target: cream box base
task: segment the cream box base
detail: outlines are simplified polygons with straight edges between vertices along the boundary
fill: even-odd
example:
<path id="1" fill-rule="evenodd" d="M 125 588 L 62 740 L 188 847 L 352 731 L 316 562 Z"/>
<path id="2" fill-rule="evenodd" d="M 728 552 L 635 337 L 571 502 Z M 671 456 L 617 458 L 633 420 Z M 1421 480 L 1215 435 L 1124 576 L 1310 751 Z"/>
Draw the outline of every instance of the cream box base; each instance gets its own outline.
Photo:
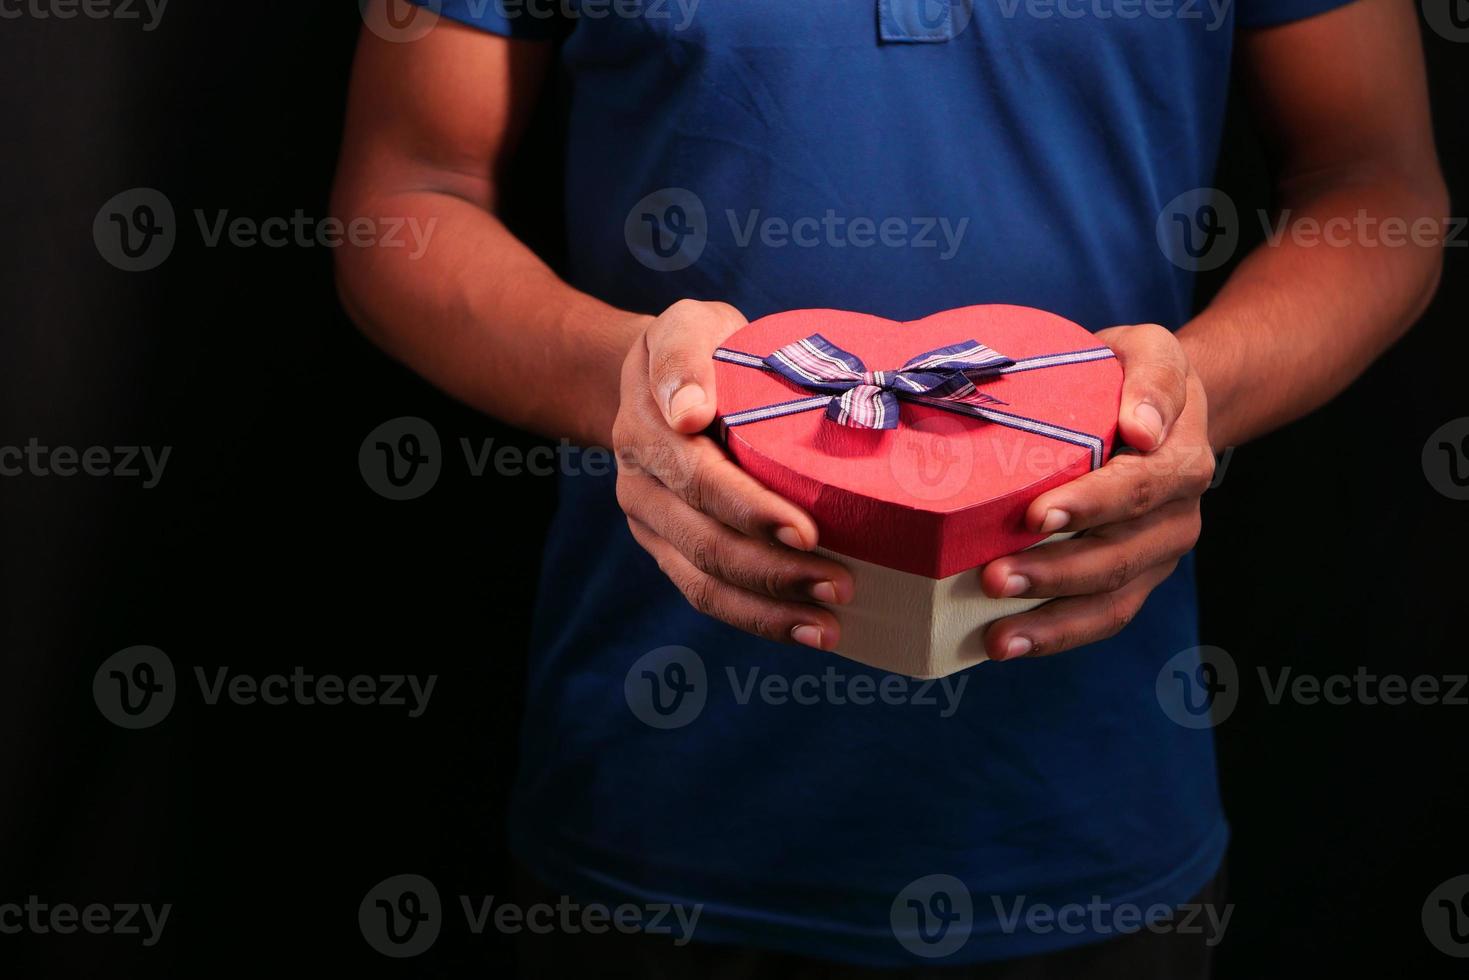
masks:
<path id="1" fill-rule="evenodd" d="M 994 599 L 982 593 L 978 569 L 969 569 L 943 579 L 935 579 L 866 562 L 820 548 L 817 552 L 848 567 L 855 580 L 853 601 L 846 606 L 828 606 L 841 624 L 841 644 L 835 653 L 874 668 L 922 679 L 943 677 L 988 660 L 982 641 L 985 629 L 992 621 L 1037 607 L 1047 600 L 1030 598 Z M 1046 540 L 1063 540 L 1071 534 L 1056 534 Z"/>

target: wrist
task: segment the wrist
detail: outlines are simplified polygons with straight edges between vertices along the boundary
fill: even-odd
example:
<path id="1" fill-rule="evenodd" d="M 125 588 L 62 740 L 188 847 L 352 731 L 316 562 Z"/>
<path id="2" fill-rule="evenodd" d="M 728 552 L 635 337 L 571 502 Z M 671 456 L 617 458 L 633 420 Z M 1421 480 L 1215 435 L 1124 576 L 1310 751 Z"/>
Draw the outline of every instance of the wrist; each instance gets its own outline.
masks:
<path id="1" fill-rule="evenodd" d="M 588 411 L 582 426 L 584 440 L 595 445 L 611 448 L 613 424 L 621 405 L 621 382 L 623 367 L 634 345 L 642 343 L 644 333 L 656 318 L 650 315 L 613 309 L 603 330 L 605 345 L 600 359 L 596 386 L 587 401 Z"/>
<path id="2" fill-rule="evenodd" d="M 1204 313 L 1178 330 L 1177 336 L 1192 369 L 1200 379 L 1208 404 L 1208 438 L 1215 452 L 1219 453 L 1241 441 L 1242 436 L 1233 423 L 1230 406 L 1236 403 L 1240 381 L 1240 362 L 1227 343 L 1221 342 L 1221 333 L 1210 328 Z"/>
<path id="3" fill-rule="evenodd" d="M 620 403 L 621 372 L 631 345 L 640 339 L 652 317 L 618 309 L 584 294 L 577 294 L 574 301 L 559 308 L 546 328 L 547 334 L 541 346 L 546 356 L 561 350 L 561 363 L 555 367 L 567 385 L 553 384 L 546 378 L 523 379 L 535 407 L 535 418 L 521 423 L 524 427 L 551 437 L 564 437 L 579 445 L 611 447 L 613 425 Z"/>

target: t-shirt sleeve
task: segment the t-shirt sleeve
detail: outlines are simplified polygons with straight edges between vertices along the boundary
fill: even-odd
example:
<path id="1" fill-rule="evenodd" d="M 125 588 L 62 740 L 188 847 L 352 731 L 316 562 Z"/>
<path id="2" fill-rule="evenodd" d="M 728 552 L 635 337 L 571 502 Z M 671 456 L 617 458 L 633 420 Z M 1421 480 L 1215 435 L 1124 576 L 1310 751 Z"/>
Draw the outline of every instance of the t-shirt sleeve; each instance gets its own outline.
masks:
<path id="1" fill-rule="evenodd" d="M 1236 25 L 1240 28 L 1259 28 L 1277 25 L 1314 16 L 1344 6 L 1353 0 L 1237 0 Z"/>
<path id="2" fill-rule="evenodd" d="M 549 40 L 555 38 L 562 27 L 562 17 L 557 11 L 560 5 L 546 0 L 409 0 L 414 4 L 436 12 L 441 16 L 497 35 L 526 40 Z"/>

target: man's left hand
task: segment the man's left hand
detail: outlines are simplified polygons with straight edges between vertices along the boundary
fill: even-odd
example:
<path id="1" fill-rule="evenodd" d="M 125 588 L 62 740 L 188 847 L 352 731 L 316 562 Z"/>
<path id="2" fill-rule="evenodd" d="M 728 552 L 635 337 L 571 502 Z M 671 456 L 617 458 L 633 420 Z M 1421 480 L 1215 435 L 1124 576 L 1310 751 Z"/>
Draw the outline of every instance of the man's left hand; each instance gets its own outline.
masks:
<path id="1" fill-rule="evenodd" d="M 1075 538 L 1047 543 L 990 562 L 980 570 L 982 589 L 992 597 L 1057 597 L 1041 607 L 992 623 L 984 638 L 990 658 L 1000 660 L 1057 653 L 1113 636 L 1132 620 L 1152 590 L 1168 577 L 1197 540 L 1201 530 L 1200 497 L 1213 481 L 1214 457 L 1208 438 L 1207 400 L 1202 385 L 1176 337 L 1158 324 L 1143 324 L 1102 330 L 1096 335 L 1115 351 L 1124 373 L 1118 435 L 1126 447 L 1100 468 L 1040 496 L 1028 508 L 1025 519 L 1028 529 L 1047 532 L 1086 531 Z"/>

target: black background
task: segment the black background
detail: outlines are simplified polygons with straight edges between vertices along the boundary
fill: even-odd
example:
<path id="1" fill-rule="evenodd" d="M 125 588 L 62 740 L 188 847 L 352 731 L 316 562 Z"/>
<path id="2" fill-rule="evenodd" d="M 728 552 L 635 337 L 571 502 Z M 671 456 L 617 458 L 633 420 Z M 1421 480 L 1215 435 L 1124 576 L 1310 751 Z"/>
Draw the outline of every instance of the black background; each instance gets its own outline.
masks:
<path id="1" fill-rule="evenodd" d="M 193 223 L 194 208 L 255 218 L 325 215 L 357 19 L 353 3 L 172 4 L 153 33 L 121 20 L 0 20 L 0 193 L 4 261 L 0 265 L 0 445 L 172 446 L 164 479 L 150 491 L 127 479 L 1 478 L 0 901 L 174 903 L 158 947 L 119 936 L 0 936 L 0 974 L 11 976 L 261 975 L 268 968 L 336 968 L 353 975 L 499 975 L 505 942 L 450 927 L 428 955 L 394 962 L 369 949 L 357 927 L 357 906 L 370 886 L 393 873 L 425 874 L 447 899 L 503 893 L 502 812 L 511 772 L 537 541 L 552 502 L 551 478 L 472 477 L 462 462 L 458 440 L 533 443 L 440 396 L 362 341 L 336 305 L 327 248 L 205 248 Z M 1244 673 L 1238 709 L 1218 730 L 1224 792 L 1235 835 L 1230 864 L 1235 912 L 1221 956 L 1225 978 L 1392 967 L 1402 976 L 1446 976 L 1463 966 L 1428 945 L 1418 915 L 1434 886 L 1469 869 L 1464 707 L 1269 704 L 1254 669 L 1290 665 L 1299 673 L 1463 674 L 1465 507 L 1432 490 L 1419 463 L 1424 440 L 1442 423 L 1467 414 L 1463 380 L 1469 265 L 1464 239 L 1448 252 L 1444 288 L 1419 327 L 1331 408 L 1232 455 L 1221 486 L 1206 499 L 1206 536 L 1200 551 L 1206 642 L 1228 649 Z M 163 724 L 138 732 L 113 727 L 92 703 L 91 677 L 108 654 L 136 643 L 161 647 L 179 670 L 439 675 L 423 717 L 390 708 L 208 705 L 184 695 Z M 373 494 L 357 469 L 358 446 L 375 425 L 405 414 L 428 418 L 444 440 L 445 472 L 428 496 L 397 504 Z M 138 185 L 162 189 L 179 213 L 179 245 L 160 269 L 126 274 L 103 261 L 92 241 L 92 220 L 104 200 Z M 1469 146 L 1462 127 L 1469 49 L 1425 31 L 1444 168 L 1460 197 L 1469 191 Z M 525 228 L 556 228 L 553 131 L 539 129 L 517 179 L 516 220 Z M 1263 174 L 1245 112 L 1236 105 L 1219 183 L 1248 216 L 1265 203 Z"/>

